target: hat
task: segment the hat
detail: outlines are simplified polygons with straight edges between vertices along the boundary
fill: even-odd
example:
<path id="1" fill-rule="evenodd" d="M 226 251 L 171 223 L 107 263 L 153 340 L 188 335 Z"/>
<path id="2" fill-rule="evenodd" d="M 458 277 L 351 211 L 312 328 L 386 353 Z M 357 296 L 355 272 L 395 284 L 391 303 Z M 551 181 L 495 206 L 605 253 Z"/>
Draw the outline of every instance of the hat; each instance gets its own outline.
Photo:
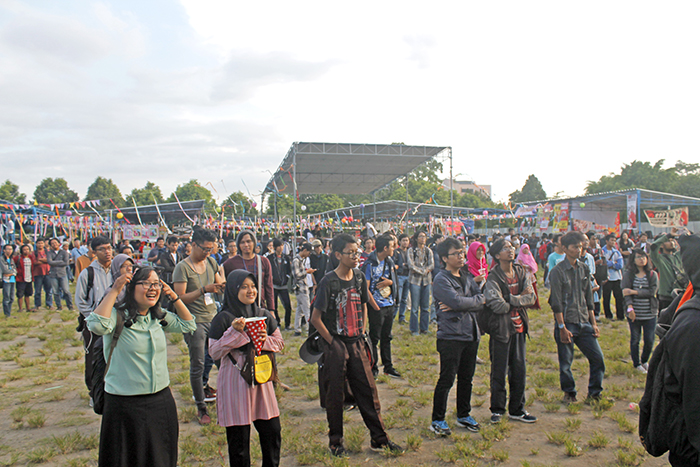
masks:
<path id="1" fill-rule="evenodd" d="M 312 247 L 321 246 L 322 246 L 322 242 L 318 239 L 314 239 L 311 243 Z"/>
<path id="2" fill-rule="evenodd" d="M 299 355 L 301 359 L 305 362 L 309 364 L 316 363 L 320 359 L 323 354 L 320 341 L 322 338 L 318 332 L 319 331 L 314 331 L 305 341 L 302 345 L 299 350 Z"/>

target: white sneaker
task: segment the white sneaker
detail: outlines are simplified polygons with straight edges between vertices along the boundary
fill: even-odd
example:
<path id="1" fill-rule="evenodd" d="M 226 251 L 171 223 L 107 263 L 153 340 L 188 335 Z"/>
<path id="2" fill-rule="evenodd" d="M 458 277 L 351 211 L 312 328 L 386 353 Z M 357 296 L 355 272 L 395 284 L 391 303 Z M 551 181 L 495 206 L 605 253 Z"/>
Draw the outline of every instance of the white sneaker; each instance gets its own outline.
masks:
<path id="1" fill-rule="evenodd" d="M 645 370 L 647 370 L 648 373 L 648 367 L 649 367 L 648 363 L 644 363 L 640 366 L 643 366 Z"/>
<path id="2" fill-rule="evenodd" d="M 643 366 L 645 365 L 640 365 L 635 368 L 641 372 L 641 373 L 646 374 L 647 374 L 647 369 Z"/>

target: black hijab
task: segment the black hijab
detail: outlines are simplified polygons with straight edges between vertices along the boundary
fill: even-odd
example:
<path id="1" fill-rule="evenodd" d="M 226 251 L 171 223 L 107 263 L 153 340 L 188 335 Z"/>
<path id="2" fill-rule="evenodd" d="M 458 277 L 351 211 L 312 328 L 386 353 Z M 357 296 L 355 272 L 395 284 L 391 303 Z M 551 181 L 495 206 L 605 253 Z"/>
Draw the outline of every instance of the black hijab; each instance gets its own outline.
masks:
<path id="1" fill-rule="evenodd" d="M 234 270 L 228 275 L 224 295 L 224 300 L 222 309 L 216 316 L 212 322 L 209 334 L 209 338 L 219 340 L 229 328 L 233 320 L 240 317 L 248 318 L 257 317 L 265 317 L 267 326 L 267 334 L 270 335 L 277 329 L 278 325 L 276 319 L 268 310 L 258 307 L 256 302 L 247 306 L 241 302 L 238 297 L 239 290 L 246 278 L 250 278 L 254 284 L 256 279 L 254 275 L 245 270 Z"/>

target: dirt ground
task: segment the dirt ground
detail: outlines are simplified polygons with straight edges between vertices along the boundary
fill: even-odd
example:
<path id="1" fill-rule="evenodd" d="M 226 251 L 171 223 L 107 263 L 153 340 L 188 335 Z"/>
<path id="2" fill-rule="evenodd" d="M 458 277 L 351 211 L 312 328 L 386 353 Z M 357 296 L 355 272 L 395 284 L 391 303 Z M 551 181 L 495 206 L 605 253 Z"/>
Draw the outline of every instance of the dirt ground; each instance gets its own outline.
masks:
<path id="1" fill-rule="evenodd" d="M 435 328 L 431 325 L 431 334 L 413 337 L 405 325 L 394 324 L 393 361 L 404 378 L 394 380 L 382 375 L 377 380 L 384 421 L 391 439 L 408 450 L 399 457 L 369 451 L 369 436 L 357 410 L 346 412 L 345 444 L 352 452 L 349 459 L 333 459 L 327 452 L 327 423 L 319 404 L 315 365 L 305 365 L 297 355 L 303 339 L 285 330 L 286 350 L 277 358 L 281 380 L 292 387 L 290 391 L 277 390 L 283 429 L 282 465 L 444 465 L 601 466 L 668 465 L 667 457 L 653 458 L 645 453 L 636 436 L 638 412 L 629 404 L 639 402 L 646 378 L 633 368 L 629 360 L 629 329 L 624 322 L 602 322 L 600 343 L 606 358 L 605 392 L 610 402 L 594 407 L 580 403 L 569 407 L 560 402 L 556 348 L 552 335 L 551 313 L 543 296 L 544 310 L 531 311 L 531 337 L 528 343 L 528 411 L 539 418 L 536 424 L 506 422 L 490 425 L 489 392 L 488 335 L 481 341 L 479 355 L 486 363 L 476 367 L 472 415 L 483 425 L 480 434 L 469 433 L 455 425 L 455 388 L 451 391 L 447 420 L 454 433 L 449 437 L 437 437 L 428 430 L 434 386 L 439 372 L 439 361 L 435 346 Z M 96 466 L 100 419 L 88 405 L 88 397 L 83 380 L 83 351 L 76 329 L 75 312 L 41 310 L 35 313 L 15 313 L 11 319 L 0 318 L 0 465 Z M 196 423 L 189 382 L 187 350 L 181 335 L 171 335 L 168 354 L 172 389 L 178 406 L 180 425 L 180 466 L 209 466 L 228 465 L 224 430 L 214 424 L 203 428 Z M 588 376 L 588 363 L 577 350 L 573 367 L 580 396 L 585 396 Z M 259 446 L 253 434 L 252 451 L 255 465 L 260 465 Z M 211 376 L 215 385 L 217 374 L 214 368 Z M 215 406 L 209 410 L 215 420 Z"/>

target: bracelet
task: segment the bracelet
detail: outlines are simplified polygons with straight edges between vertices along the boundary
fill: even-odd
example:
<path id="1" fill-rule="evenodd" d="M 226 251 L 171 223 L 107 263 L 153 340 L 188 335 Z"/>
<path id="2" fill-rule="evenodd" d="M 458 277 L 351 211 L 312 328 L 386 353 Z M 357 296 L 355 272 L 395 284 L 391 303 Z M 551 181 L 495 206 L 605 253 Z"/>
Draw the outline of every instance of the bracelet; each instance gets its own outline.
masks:
<path id="1" fill-rule="evenodd" d="M 181 300 L 181 297 L 178 295 L 177 294 L 175 299 L 171 299 L 171 303 L 174 303 L 178 301 L 179 300 Z"/>

